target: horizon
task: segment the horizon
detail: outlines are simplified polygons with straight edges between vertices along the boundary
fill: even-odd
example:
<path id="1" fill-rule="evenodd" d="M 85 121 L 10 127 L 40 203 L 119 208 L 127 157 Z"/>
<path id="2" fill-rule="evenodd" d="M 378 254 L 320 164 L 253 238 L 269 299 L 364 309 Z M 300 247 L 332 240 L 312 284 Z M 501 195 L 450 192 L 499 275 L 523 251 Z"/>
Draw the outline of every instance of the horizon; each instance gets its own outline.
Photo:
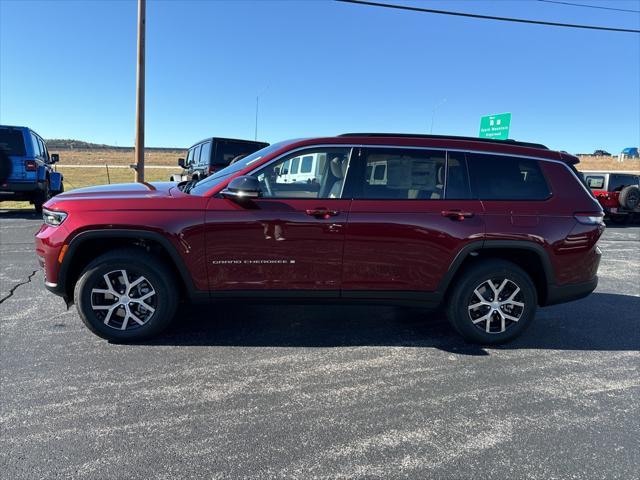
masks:
<path id="1" fill-rule="evenodd" d="M 556 151 L 591 152 L 601 148 L 613 154 L 640 144 L 640 42 L 637 34 L 588 31 L 441 16 L 331 2 L 147 2 L 146 147 L 151 148 L 179 148 L 164 145 L 191 145 L 209 136 L 255 139 L 256 100 L 259 96 L 257 139 L 273 143 L 286 138 L 331 136 L 348 131 L 389 131 L 478 136 L 481 115 L 512 112 L 510 138 L 545 144 Z M 136 2 L 0 2 L 0 6 L 0 124 L 26 124 L 45 138 L 72 139 L 118 147 L 134 144 Z M 430 8 L 484 14 L 631 28 L 640 27 L 640 15 L 535 2 L 435 0 L 428 2 Z M 25 37 L 19 28 L 28 19 L 33 33 Z M 630 1 L 607 1 L 608 6 L 628 6 Z M 37 52 L 37 62 L 23 52 Z M 395 1 L 405 6 L 419 3 Z"/>

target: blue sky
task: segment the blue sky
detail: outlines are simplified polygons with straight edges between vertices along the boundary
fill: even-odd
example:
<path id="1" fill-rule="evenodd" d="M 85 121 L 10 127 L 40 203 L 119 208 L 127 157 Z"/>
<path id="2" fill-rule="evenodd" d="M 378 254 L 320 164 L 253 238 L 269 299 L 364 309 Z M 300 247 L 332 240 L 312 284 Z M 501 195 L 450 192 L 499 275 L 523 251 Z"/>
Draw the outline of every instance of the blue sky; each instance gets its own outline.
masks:
<path id="1" fill-rule="evenodd" d="M 352 131 L 430 132 L 434 109 L 433 133 L 477 136 L 481 114 L 512 112 L 511 138 L 540 142 L 575 153 L 603 148 L 612 152 L 640 144 L 640 34 L 591 31 L 487 21 L 399 11 L 324 1 L 147 1 L 147 146 L 187 146 L 206 136 L 254 137 L 255 96 L 260 95 L 259 139 L 273 142 L 292 137 L 328 135 Z M 135 1 L 26 1 L 0 0 L 0 123 L 29 125 L 46 138 L 72 138 L 107 144 L 128 145 L 134 144 L 136 7 Z M 633 28 L 640 28 L 640 15 L 522 0 L 465 0 L 408 2 L 395 0 L 399 3 L 485 14 Z M 640 1 L 611 1 L 574 0 L 578 3 L 640 10 Z"/>

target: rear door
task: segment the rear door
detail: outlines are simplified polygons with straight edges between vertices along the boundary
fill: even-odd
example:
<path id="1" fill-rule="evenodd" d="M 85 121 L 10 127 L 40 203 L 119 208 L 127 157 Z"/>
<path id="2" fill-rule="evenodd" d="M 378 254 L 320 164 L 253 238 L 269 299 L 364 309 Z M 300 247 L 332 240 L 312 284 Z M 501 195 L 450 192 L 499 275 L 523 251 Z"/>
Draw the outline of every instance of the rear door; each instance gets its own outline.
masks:
<path id="1" fill-rule="evenodd" d="M 455 257 L 466 244 L 483 239 L 484 231 L 481 202 L 471 198 L 464 154 L 435 150 L 411 148 L 363 148 L 352 164 L 347 183 L 353 195 L 345 241 L 343 280 L 343 297 L 373 296 L 383 298 L 403 298 L 414 295 L 421 297 L 426 292 L 437 290 Z"/>

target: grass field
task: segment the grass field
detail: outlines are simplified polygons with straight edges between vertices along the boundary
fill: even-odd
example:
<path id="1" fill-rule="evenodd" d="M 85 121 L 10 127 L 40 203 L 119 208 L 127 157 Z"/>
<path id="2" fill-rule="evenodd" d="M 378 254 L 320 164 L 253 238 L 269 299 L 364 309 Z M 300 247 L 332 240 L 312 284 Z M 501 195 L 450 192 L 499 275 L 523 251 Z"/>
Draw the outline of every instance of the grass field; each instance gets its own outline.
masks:
<path id="1" fill-rule="evenodd" d="M 123 167 L 134 163 L 134 156 L 133 149 L 128 150 L 120 149 L 99 149 L 87 150 L 72 149 L 68 150 L 55 150 L 60 156 L 60 163 L 55 166 L 64 176 L 65 190 L 70 190 L 87 186 L 114 183 L 125 183 L 135 181 L 134 170 L 127 168 L 108 168 L 107 166 Z M 176 169 L 145 167 L 145 181 L 167 181 L 171 174 L 181 172 L 177 164 L 177 158 L 186 156 L 186 151 L 182 150 L 145 151 L 145 164 L 152 166 L 174 167 Z M 640 160 L 636 159 L 619 163 L 615 157 L 580 156 L 581 160 L 578 170 L 633 171 L 640 172 Z M 1 202 L 0 209 L 33 208 L 28 202 Z M 100 168 L 73 168 L 78 165 L 95 166 L 105 166 Z"/>

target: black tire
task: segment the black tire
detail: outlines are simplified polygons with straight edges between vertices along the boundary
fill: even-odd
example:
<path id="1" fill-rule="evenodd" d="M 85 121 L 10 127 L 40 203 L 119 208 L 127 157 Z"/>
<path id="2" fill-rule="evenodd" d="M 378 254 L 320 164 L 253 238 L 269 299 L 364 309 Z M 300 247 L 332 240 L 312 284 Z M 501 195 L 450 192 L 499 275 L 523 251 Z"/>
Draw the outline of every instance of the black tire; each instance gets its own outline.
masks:
<path id="1" fill-rule="evenodd" d="M 111 251 L 96 258 L 84 269 L 74 288 L 74 300 L 81 319 L 92 332 L 105 339 L 121 343 L 146 339 L 156 336 L 170 324 L 176 310 L 178 298 L 177 293 L 178 289 L 174 282 L 169 268 L 157 257 L 148 253 L 140 248 L 125 248 Z M 115 290 L 123 281 L 122 275 L 116 272 L 125 270 L 131 283 L 143 276 L 144 280 L 138 284 L 136 293 L 132 288 L 120 297 L 112 299 L 108 298 L 112 294 L 94 293 L 94 289 L 105 289 L 105 275 L 113 282 L 108 288 Z M 141 308 L 138 298 L 142 299 L 150 291 L 156 292 L 149 299 L 150 304 L 142 303 L 146 308 Z M 111 312 L 104 310 L 104 305 L 116 305 L 120 305 Z M 97 307 L 103 307 L 102 311 L 92 308 L 94 299 Z M 126 297 L 126 306 L 118 303 Z M 102 295 L 102 299 L 97 299 L 95 295 Z M 102 304 L 102 300 L 113 303 Z M 139 321 L 133 321 L 133 314 Z M 150 313 L 149 306 L 155 310 Z M 138 325 L 140 319 L 145 322 Z M 126 329 L 120 329 L 123 323 Z"/>
<path id="2" fill-rule="evenodd" d="M 629 210 L 633 210 L 637 207 L 640 202 L 640 188 L 635 185 L 630 185 L 623 188 L 620 193 L 618 199 L 621 206 Z"/>
<path id="3" fill-rule="evenodd" d="M 50 198 L 49 194 L 48 181 L 42 187 L 42 188 L 37 190 L 33 198 L 34 207 L 37 214 L 42 214 L 43 208 L 44 203 Z"/>
<path id="4" fill-rule="evenodd" d="M 521 334 L 529 325 L 534 318 L 538 302 L 536 288 L 528 274 L 515 264 L 501 259 L 487 259 L 466 268 L 458 278 L 447 299 L 447 316 L 452 326 L 467 341 L 480 344 L 501 344 L 512 340 Z M 499 287 L 505 278 L 509 280 L 503 288 L 499 300 L 505 301 L 505 305 L 501 306 L 491 301 L 493 292 L 487 283 L 490 279 L 495 287 Z M 477 288 L 487 305 L 480 305 L 481 301 L 475 292 Z M 508 300 L 509 295 L 515 291 L 519 288 L 513 300 Z M 504 314 L 519 319 L 516 321 L 505 319 Z M 480 320 L 486 317 L 490 326 L 487 326 L 487 320 Z M 514 305 L 522 302 L 522 307 Z M 471 309 L 476 303 L 478 307 Z M 480 323 L 474 324 L 474 320 Z M 485 331 L 489 328 L 490 332 Z"/>

